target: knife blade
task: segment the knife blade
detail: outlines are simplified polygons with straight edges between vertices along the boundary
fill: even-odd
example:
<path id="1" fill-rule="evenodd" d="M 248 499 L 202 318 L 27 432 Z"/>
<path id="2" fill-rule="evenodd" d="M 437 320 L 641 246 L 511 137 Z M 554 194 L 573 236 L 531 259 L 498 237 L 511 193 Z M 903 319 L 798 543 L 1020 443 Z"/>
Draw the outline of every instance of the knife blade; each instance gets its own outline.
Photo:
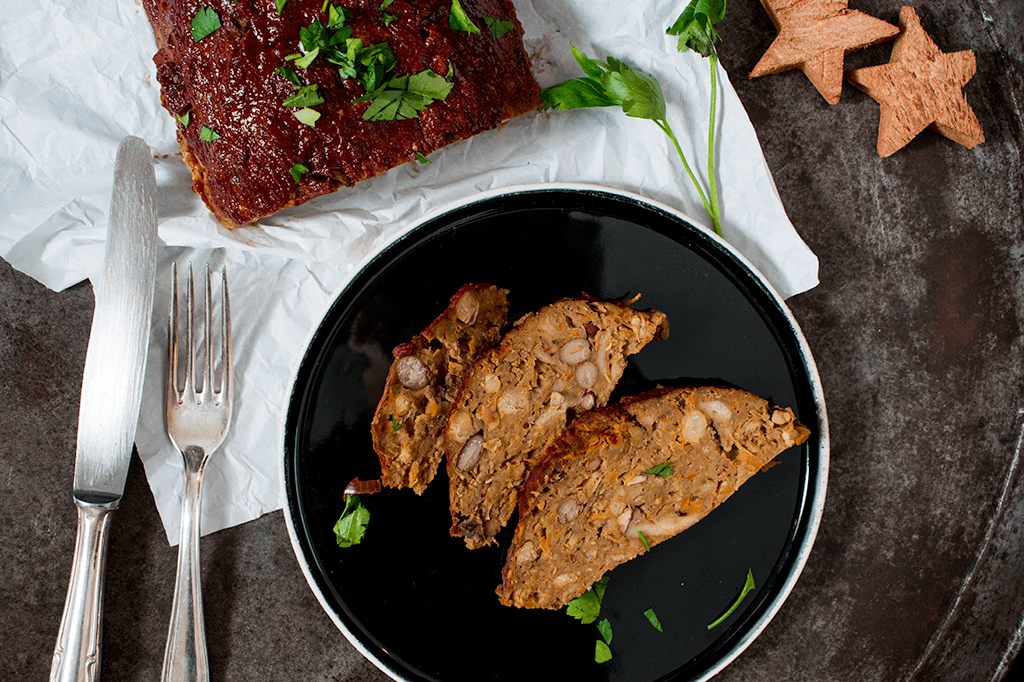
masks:
<path id="1" fill-rule="evenodd" d="M 91 681 L 99 679 L 103 581 L 110 512 L 119 506 L 131 457 L 139 411 L 151 322 L 156 268 L 156 184 L 151 152 L 143 140 L 129 136 L 122 140 L 117 151 L 110 214 L 101 275 L 94 288 L 95 306 L 83 375 L 73 492 L 79 520 L 71 576 L 50 674 L 51 682 Z"/>

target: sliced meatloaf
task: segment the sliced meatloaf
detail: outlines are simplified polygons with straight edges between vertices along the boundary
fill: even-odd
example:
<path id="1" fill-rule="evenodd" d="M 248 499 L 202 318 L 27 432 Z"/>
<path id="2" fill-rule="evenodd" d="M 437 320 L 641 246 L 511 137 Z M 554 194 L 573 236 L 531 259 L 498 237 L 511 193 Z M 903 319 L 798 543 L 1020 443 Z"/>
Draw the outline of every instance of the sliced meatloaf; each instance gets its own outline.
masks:
<path id="1" fill-rule="evenodd" d="M 163 106 L 176 118 L 178 141 L 193 178 L 193 188 L 223 225 L 235 227 L 353 184 L 504 123 L 540 105 L 539 91 L 522 44 L 523 32 L 511 0 L 460 0 L 463 13 L 452 20 L 453 0 L 142 0 L 158 43 L 155 61 Z"/>
<path id="2" fill-rule="evenodd" d="M 485 284 L 466 284 L 453 295 L 446 310 L 415 338 L 393 349 L 394 361 L 391 366 L 383 395 L 377 407 L 371 428 L 372 442 L 380 460 L 383 484 L 395 488 L 411 488 L 420 495 L 434 477 L 444 453 L 442 434 L 458 391 L 475 358 L 498 343 L 506 325 L 508 291 Z"/>
<path id="3" fill-rule="evenodd" d="M 778 454 L 808 439 L 809 430 L 794 420 L 793 410 L 773 407 L 765 400 L 740 389 L 705 388 L 659 389 L 582 416 L 548 449 L 544 460 L 533 469 L 519 499 L 519 519 L 497 592 L 503 604 L 516 607 L 557 609 L 584 592 L 604 573 L 652 547 L 684 531 L 712 511 Z"/>
<path id="4" fill-rule="evenodd" d="M 627 358 L 657 337 L 668 335 L 666 315 L 658 311 L 637 311 L 628 304 L 584 299 L 564 299 L 521 318 L 498 345 L 478 360 L 455 403 L 445 435 L 453 536 L 462 537 L 470 549 L 492 543 L 515 509 L 516 498 L 528 472 L 573 416 L 605 404 L 626 366 Z"/>

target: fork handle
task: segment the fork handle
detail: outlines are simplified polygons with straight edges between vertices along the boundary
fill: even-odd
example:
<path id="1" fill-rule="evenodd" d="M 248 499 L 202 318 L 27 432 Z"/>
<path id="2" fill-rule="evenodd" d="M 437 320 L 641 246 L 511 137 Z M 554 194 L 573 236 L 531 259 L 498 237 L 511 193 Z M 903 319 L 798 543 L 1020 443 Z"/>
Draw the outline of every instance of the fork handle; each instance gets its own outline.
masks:
<path id="1" fill-rule="evenodd" d="M 76 497 L 78 524 L 71 576 L 54 652 L 50 676 L 51 682 L 90 682 L 99 678 L 103 586 L 110 511 L 117 508 L 119 499 L 88 501 Z"/>
<path id="2" fill-rule="evenodd" d="M 181 529 L 175 588 L 162 676 L 163 682 L 209 682 L 209 672 L 201 590 L 199 553 L 201 496 L 201 488 L 205 458 L 200 448 L 195 448 L 198 452 L 185 452 L 185 459 L 197 455 L 202 464 L 195 468 L 186 464 L 182 506 Z"/>

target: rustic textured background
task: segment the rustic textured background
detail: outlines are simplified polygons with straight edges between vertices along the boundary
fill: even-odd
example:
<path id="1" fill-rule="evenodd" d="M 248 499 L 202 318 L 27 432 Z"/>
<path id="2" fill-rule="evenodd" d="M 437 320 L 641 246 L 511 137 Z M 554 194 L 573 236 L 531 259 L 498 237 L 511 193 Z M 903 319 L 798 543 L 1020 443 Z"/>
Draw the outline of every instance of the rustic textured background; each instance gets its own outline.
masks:
<path id="1" fill-rule="evenodd" d="M 789 301 L 818 362 L 830 412 L 832 459 L 827 505 L 817 542 L 796 590 L 761 637 L 718 677 L 723 680 L 999 680 L 1008 672 L 1020 645 L 1024 600 L 1021 551 L 1024 526 L 1024 484 L 1017 460 L 1024 418 L 1024 343 L 1024 223 L 1021 152 L 1024 147 L 1024 4 L 1016 0 L 923 0 L 916 5 L 925 28 L 944 52 L 974 49 L 979 71 L 965 89 L 988 141 L 970 151 L 928 130 L 889 160 L 876 157 L 878 104 L 848 85 L 837 106 L 829 106 L 797 70 L 753 80 L 745 78 L 776 33 L 756 0 L 731 0 L 722 30 L 721 58 L 755 126 L 784 204 L 798 231 L 821 259 L 820 286 Z M 76 514 L 70 498 L 80 384 L 92 310 L 92 292 L 86 283 L 56 295 L 0 262 L 0 608 L 0 680 L 46 679 L 69 574 Z M 340 635 L 312 597 L 292 553 L 281 512 L 203 539 L 202 560 L 213 680 L 384 680 Z M 177 551 L 168 547 L 138 458 L 132 463 L 123 504 L 113 522 L 109 555 L 102 678 L 107 681 L 159 679 Z M 853 0 L 852 7 L 896 24 L 900 4 L 881 0 Z M 847 68 L 886 62 L 891 45 L 880 45 L 848 56 Z M 1024 679 L 1019 663 L 1008 679 Z"/>

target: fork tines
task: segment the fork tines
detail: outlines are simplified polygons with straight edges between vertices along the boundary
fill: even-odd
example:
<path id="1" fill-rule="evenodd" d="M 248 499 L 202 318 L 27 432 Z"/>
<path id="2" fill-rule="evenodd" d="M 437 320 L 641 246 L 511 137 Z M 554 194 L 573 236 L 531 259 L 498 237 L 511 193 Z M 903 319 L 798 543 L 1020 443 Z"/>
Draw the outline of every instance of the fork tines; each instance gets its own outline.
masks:
<path id="1" fill-rule="evenodd" d="M 178 371 L 181 354 L 179 349 L 178 290 L 178 280 L 176 263 L 172 263 L 172 278 L 170 298 L 169 345 L 170 368 L 169 381 L 180 404 L 189 391 L 196 402 L 201 403 L 209 397 L 219 405 L 231 376 L 230 306 L 226 271 L 221 270 L 221 289 L 219 374 L 216 388 L 214 379 L 215 357 L 213 350 L 213 297 L 210 267 L 206 264 L 205 277 L 204 327 L 201 331 L 203 361 L 201 374 L 196 375 L 196 350 L 197 332 L 194 321 L 195 307 L 192 264 L 189 264 L 185 295 L 185 306 L 188 313 L 185 320 L 185 333 L 186 343 L 184 372 Z"/>

